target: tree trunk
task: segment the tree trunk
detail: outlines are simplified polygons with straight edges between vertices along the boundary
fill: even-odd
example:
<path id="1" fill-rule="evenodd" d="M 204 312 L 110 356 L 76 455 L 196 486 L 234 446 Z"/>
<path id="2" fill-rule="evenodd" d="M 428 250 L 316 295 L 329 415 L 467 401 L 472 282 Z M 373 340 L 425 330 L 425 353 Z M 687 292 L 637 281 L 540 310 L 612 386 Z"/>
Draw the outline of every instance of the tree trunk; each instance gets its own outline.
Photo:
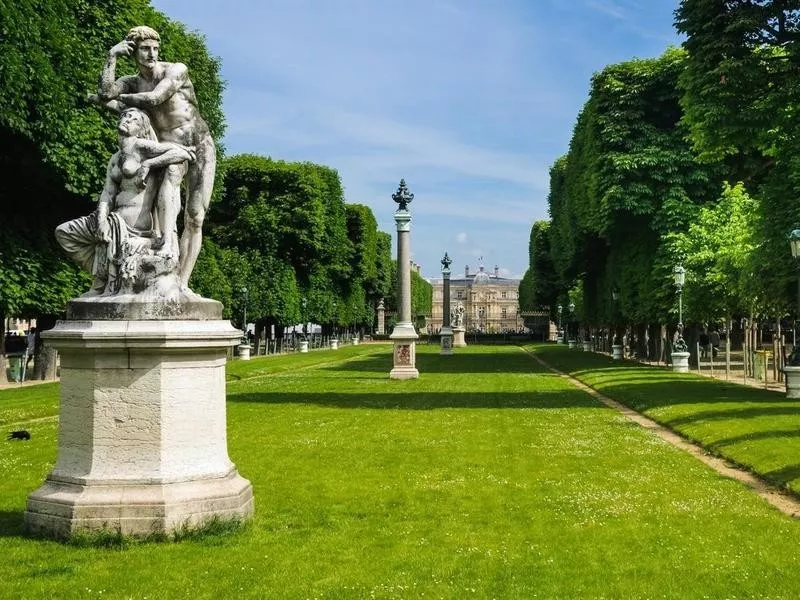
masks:
<path id="1" fill-rule="evenodd" d="M 639 324 L 635 326 L 636 336 L 636 342 L 635 349 L 637 360 L 644 360 L 648 358 L 647 339 L 647 324 Z"/>
<path id="2" fill-rule="evenodd" d="M 258 356 L 261 354 L 261 350 L 263 346 L 263 341 L 264 325 L 262 321 L 258 320 L 255 323 L 255 347 L 254 351 L 256 356 Z"/>
<path id="3" fill-rule="evenodd" d="M 0 331 L 0 384 L 8 382 L 7 371 L 8 364 L 5 352 L 5 340 L 6 332 L 5 321 L 6 315 L 4 311 L 0 308 L 0 323 L 2 323 L 2 327 Z"/>
<path id="4" fill-rule="evenodd" d="M 57 318 L 52 315 L 43 315 L 37 318 L 37 323 L 33 379 L 44 380 L 56 379 L 57 375 L 57 364 L 58 354 L 55 349 L 44 344 L 40 337 L 41 331 L 52 329 L 55 325 Z"/>

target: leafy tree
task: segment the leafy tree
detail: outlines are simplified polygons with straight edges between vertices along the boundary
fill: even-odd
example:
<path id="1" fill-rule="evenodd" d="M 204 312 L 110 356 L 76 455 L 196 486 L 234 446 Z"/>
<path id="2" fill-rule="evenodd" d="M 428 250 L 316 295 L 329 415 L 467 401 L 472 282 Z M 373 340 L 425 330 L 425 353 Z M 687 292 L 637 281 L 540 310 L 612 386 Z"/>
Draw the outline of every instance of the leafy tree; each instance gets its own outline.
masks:
<path id="1" fill-rule="evenodd" d="M 669 248 L 664 243 L 665 235 L 687 227 L 698 205 L 715 197 L 714 189 L 720 177 L 714 165 L 702 166 L 695 161 L 682 124 L 677 81 L 683 67 L 685 52 L 670 48 L 658 59 L 629 61 L 609 66 L 593 77 L 589 99 L 578 117 L 568 153 L 553 165 L 549 200 L 552 223 L 550 230 L 551 256 L 560 291 L 558 295 L 564 299 L 576 280 L 581 280 L 585 316 L 594 323 L 611 322 L 619 310 L 632 323 L 662 322 L 671 308 L 673 297 L 668 285 L 673 263 Z M 612 290 L 617 288 L 621 297 L 617 308 L 610 302 Z"/>
<path id="2" fill-rule="evenodd" d="M 115 116 L 86 102 L 86 96 L 95 90 L 109 48 L 123 38 L 129 27 L 146 22 L 161 32 L 165 58 L 184 62 L 189 66 L 201 109 L 213 133 L 220 138 L 224 127 L 221 109 L 221 84 L 218 61 L 207 53 L 203 39 L 153 9 L 146 0 L 128 0 L 122 3 L 106 0 L 23 0 L 0 3 L 0 88 L 4 89 L 0 112 L 0 197 L 7 198 L 0 224 L 0 238 L 3 242 L 0 264 L 0 314 L 37 317 L 40 325 L 54 320 L 64 309 L 66 301 L 86 289 L 87 281 L 57 248 L 51 233 L 58 223 L 91 212 L 104 180 L 107 160 L 117 147 Z M 0 357 L 0 380 L 6 376 Z"/>

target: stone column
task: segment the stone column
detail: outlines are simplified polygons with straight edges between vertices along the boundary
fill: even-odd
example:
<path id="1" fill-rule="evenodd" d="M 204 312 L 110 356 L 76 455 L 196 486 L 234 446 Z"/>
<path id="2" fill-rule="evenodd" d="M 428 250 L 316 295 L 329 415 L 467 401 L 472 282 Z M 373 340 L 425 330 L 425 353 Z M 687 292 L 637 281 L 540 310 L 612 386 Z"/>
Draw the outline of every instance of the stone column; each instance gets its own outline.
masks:
<path id="1" fill-rule="evenodd" d="M 376 335 L 385 335 L 385 308 L 383 298 L 381 298 L 377 308 L 377 328 Z"/>
<path id="2" fill-rule="evenodd" d="M 394 216 L 398 233 L 397 250 L 398 285 L 397 294 L 399 309 L 398 320 L 390 337 L 394 341 L 393 360 L 393 367 L 390 373 L 390 379 L 406 379 L 417 378 L 419 374 L 415 366 L 415 356 L 417 333 L 411 320 L 411 283 L 410 260 L 410 233 L 411 215 L 406 206 L 413 198 L 413 194 L 409 193 L 404 180 L 401 180 L 398 190 L 392 197 L 400 205 Z"/>
<path id="3" fill-rule="evenodd" d="M 452 355 L 453 339 L 453 332 L 451 328 L 450 303 L 450 271 L 449 267 L 452 261 L 446 253 L 441 262 L 443 267 L 442 271 L 443 279 L 443 321 L 440 334 L 441 346 L 441 355 Z"/>

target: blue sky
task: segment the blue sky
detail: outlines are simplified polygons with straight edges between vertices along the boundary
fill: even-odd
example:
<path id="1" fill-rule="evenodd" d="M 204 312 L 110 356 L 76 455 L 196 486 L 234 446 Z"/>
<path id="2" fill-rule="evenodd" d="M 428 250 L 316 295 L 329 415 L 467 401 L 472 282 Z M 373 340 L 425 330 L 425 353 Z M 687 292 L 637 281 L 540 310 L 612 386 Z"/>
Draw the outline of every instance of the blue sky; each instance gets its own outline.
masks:
<path id="1" fill-rule="evenodd" d="M 153 0 L 154 7 L 206 36 L 210 51 L 222 60 L 222 77 L 228 82 L 223 103 L 228 125 L 224 143 L 228 154 L 249 152 L 287 160 L 307 160 L 328 165 L 340 171 L 347 202 L 370 205 L 382 230 L 396 236 L 391 196 L 402 176 L 416 197 L 409 207 L 412 213 L 411 252 L 426 278 L 440 277 L 442 255 L 448 251 L 456 274 L 467 266 L 476 271 L 481 256 L 488 271 L 499 265 L 501 274 L 520 277 L 526 269 L 529 233 L 533 221 L 547 218 L 548 169 L 567 150 L 576 116 L 587 97 L 591 74 L 614 62 L 656 56 L 680 41 L 671 24 L 677 0 L 231 0 L 223 1 Z M 169 47 L 163 47 L 162 56 L 169 61 Z"/>

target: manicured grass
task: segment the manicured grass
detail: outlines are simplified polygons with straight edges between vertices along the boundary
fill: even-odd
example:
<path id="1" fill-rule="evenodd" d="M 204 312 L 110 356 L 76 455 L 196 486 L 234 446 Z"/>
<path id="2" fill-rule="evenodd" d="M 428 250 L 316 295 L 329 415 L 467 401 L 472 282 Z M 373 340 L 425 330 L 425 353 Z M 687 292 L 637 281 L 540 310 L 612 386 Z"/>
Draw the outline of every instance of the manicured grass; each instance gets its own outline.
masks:
<path id="1" fill-rule="evenodd" d="M 646 415 L 706 447 L 709 451 L 732 460 L 775 484 L 800 495 L 800 401 L 786 399 L 784 394 L 711 379 L 694 374 L 679 374 L 662 367 L 652 367 L 629 361 L 613 361 L 605 355 L 568 350 L 563 346 L 535 346 L 534 351 L 555 367 L 570 374 L 606 395 Z"/>
<path id="2" fill-rule="evenodd" d="M 541 367 L 522 349 L 506 346 L 470 346 L 449 357 L 439 356 L 437 346 L 418 345 L 419 381 L 389 381 L 390 346 L 365 345 L 354 348 L 232 363 L 229 370 L 228 401 L 229 449 L 239 471 L 254 484 L 257 517 L 245 530 L 164 544 L 140 543 L 120 549 L 70 545 L 24 538 L 21 525 L 26 495 L 40 484 L 55 458 L 55 422 L 33 422 L 31 442 L 3 442 L 0 494 L 0 598 L 61 598 L 542 598 L 795 598 L 800 588 L 800 575 L 794 557 L 800 538 L 800 524 L 777 512 L 742 485 L 717 475 L 694 459 L 649 434 Z M 0 394 L 0 418 L 4 415 L 5 391 Z"/>

